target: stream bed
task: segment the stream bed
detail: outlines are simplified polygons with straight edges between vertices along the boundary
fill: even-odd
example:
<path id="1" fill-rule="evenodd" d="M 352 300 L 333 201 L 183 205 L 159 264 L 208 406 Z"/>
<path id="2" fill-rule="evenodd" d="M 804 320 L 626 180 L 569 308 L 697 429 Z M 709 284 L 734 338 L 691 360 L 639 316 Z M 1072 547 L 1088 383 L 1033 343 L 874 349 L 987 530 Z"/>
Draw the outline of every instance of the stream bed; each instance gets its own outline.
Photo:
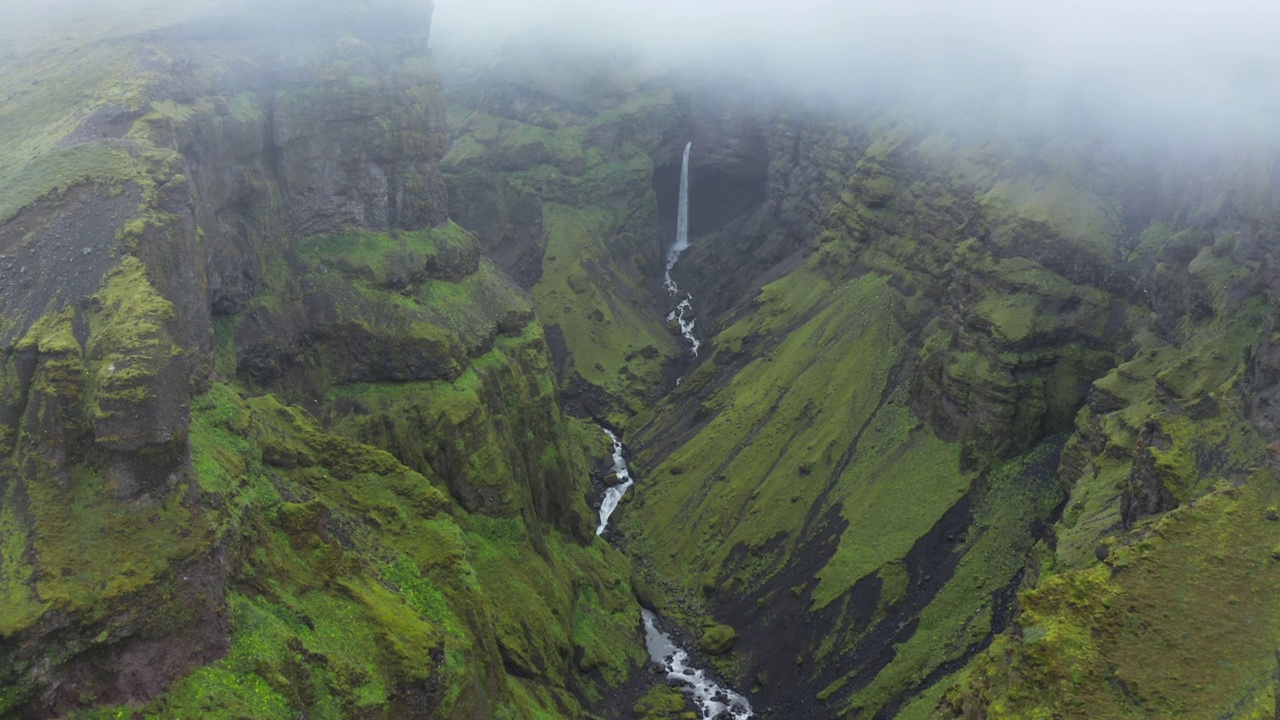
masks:
<path id="1" fill-rule="evenodd" d="M 642 608 L 642 618 L 645 631 L 645 643 L 651 660 L 663 668 L 668 679 L 680 685 L 682 690 L 691 697 L 697 708 L 700 720 L 745 720 L 754 716 L 746 697 L 712 680 L 705 671 L 692 665 L 689 654 L 659 627 L 659 621 L 652 611 Z M 600 521 L 596 535 L 603 535 L 608 526 L 608 520 L 626 492 L 635 484 L 625 459 L 622 442 L 613 431 L 602 428 L 613 443 L 613 472 L 618 482 L 606 488 L 599 512 Z"/>
<path id="2" fill-rule="evenodd" d="M 684 691 L 692 697 L 702 720 L 745 720 L 753 716 L 750 704 L 744 696 L 717 683 L 702 670 L 690 664 L 688 652 L 677 645 L 673 639 L 658 627 L 656 615 L 647 609 L 642 609 L 647 649 L 652 661 L 662 666 L 668 679 L 679 683 Z"/>

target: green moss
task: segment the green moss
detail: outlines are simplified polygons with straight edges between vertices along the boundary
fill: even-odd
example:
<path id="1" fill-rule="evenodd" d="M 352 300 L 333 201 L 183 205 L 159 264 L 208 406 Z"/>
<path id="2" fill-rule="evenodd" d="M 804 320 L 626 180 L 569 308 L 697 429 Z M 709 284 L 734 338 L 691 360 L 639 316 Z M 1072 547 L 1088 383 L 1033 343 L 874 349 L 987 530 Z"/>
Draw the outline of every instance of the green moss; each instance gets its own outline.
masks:
<path id="1" fill-rule="evenodd" d="M 652 479 L 637 504 L 645 519 L 644 538 L 665 550 L 655 560 L 663 569 L 671 562 L 671 577 L 679 577 L 676 566 L 712 572 L 725 579 L 736 570 L 724 566 L 730 549 L 739 543 L 754 549 L 799 526 L 823 491 L 822 483 L 797 481 L 805 467 L 810 475 L 834 483 L 840 477 L 832 477 L 841 455 L 877 410 L 888 374 L 898 358 L 890 350 L 902 340 L 891 311 L 894 295 L 883 277 L 866 276 L 825 294 L 831 304 L 812 315 L 804 305 L 776 307 L 769 288 L 762 293 L 761 310 L 724 334 L 730 339 L 762 335 L 797 317 L 812 318 L 777 335 L 777 343 L 744 368 L 708 401 L 716 410 L 705 429 L 645 476 Z M 697 392 L 703 381 L 696 373 L 676 393 Z M 828 502 L 844 502 L 844 496 L 835 492 Z M 732 352 L 732 339 L 719 352 Z M 811 296 L 824 297 L 821 288 Z"/>
<path id="2" fill-rule="evenodd" d="M 687 707 L 685 699 L 681 693 L 674 689 L 664 685 L 654 685 L 633 707 L 633 715 L 638 720 L 666 720 L 680 717 Z"/>
<path id="3" fill-rule="evenodd" d="M 1093 393 L 1103 411 L 1083 410 L 1079 424 L 1091 437 L 1101 439 L 1100 454 L 1081 459 L 1083 473 L 1073 487 L 1058 532 L 1058 556 L 1066 567 L 1081 568 L 1096 562 L 1095 548 L 1121 525 L 1121 501 L 1131 481 L 1141 482 L 1150 491 L 1162 491 L 1179 503 L 1190 502 L 1222 483 L 1239 483 L 1249 468 L 1261 462 L 1264 451 L 1262 440 L 1245 419 L 1233 386 L 1241 379 L 1246 354 L 1261 339 L 1262 309 L 1254 300 L 1248 300 L 1197 321 L 1189 319 L 1178 330 L 1176 342 L 1147 326 L 1148 312 L 1134 311 L 1128 322 L 1138 326 L 1129 359 L 1094 383 Z M 1138 441 L 1144 436 L 1153 445 L 1142 451 Z"/>
<path id="4" fill-rule="evenodd" d="M 834 600 L 858 581 L 886 563 L 905 556 L 918 538 L 931 527 L 967 491 L 972 478 L 958 471 L 959 446 L 945 443 L 929 435 L 898 434 L 896 438 L 885 431 L 885 440 L 900 442 L 877 448 L 880 452 L 864 454 L 869 460 L 855 463 L 847 473 L 847 485 L 843 486 L 844 508 L 842 515 L 849 523 L 832 558 L 818 574 L 819 583 L 813 592 L 814 607 L 821 607 Z"/>
<path id="5" fill-rule="evenodd" d="M 1174 231 L 1162 222 L 1154 221 L 1140 234 L 1137 242 L 1129 253 L 1128 259 L 1133 260 L 1152 257 L 1168 242 Z"/>
<path id="6" fill-rule="evenodd" d="M 19 517 L 16 510 L 16 500 L 13 496 L 14 488 L 11 484 L 0 508 L 0 636 L 8 636 L 31 625 L 49 607 L 49 603 L 43 600 L 35 593 L 33 580 L 36 570 L 30 559 L 29 548 L 29 527 Z M 0 698 L 0 710 L 5 708 L 4 700 Z"/>
<path id="7" fill-rule="evenodd" d="M 1032 222 L 1043 223 L 1054 229 L 1064 241 L 1071 243 L 1100 263 L 1112 261 L 1120 225 L 1109 211 L 1107 204 L 1078 179 L 1060 171 L 1046 177 L 1026 177 L 996 182 L 986 194 L 983 201 L 997 213 L 1011 212 Z"/>
<path id="8" fill-rule="evenodd" d="M 1037 318 L 1038 299 L 1031 295 L 1016 293 L 997 298 L 993 297 L 986 298 L 975 309 L 975 314 L 987 320 L 1000 337 L 1009 342 L 1019 342 L 1028 338 L 1035 329 L 1035 322 Z"/>
<path id="9" fill-rule="evenodd" d="M 1104 565 L 1056 575 L 1022 598 L 1021 644 L 1015 636 L 1004 637 L 975 664 L 969 678 L 947 693 L 943 705 L 952 710 L 983 708 L 993 718 L 1061 715 L 1104 718 L 1167 716 L 1252 716 L 1261 709 L 1272 710 L 1273 635 L 1280 620 L 1272 600 L 1279 571 L 1265 543 L 1276 531 L 1257 508 L 1273 501 L 1274 481 L 1267 473 L 1258 473 L 1245 488 L 1212 494 L 1164 517 L 1113 551 L 1120 573 Z"/>
<path id="10" fill-rule="evenodd" d="M 109 41 L 91 42 L 74 41 L 33 47 L 0 67 L 0 86 L 8 88 L 6 101 L 0 109 L 0 223 L 9 219 L 20 210 L 48 194 L 60 192 L 85 181 L 97 182 L 108 192 L 117 192 L 123 183 L 134 182 L 149 185 L 144 163 L 124 148 L 98 140 L 66 145 L 65 140 L 93 113 L 110 106 L 140 107 L 145 88 L 157 79 L 153 74 L 141 71 L 126 43 Z M 88 25 L 67 30 L 71 37 L 102 33 L 106 24 L 92 27 Z"/>
<path id="11" fill-rule="evenodd" d="M 82 399 L 86 370 L 83 350 L 73 331 L 75 313 L 72 308 L 66 308 L 61 313 L 46 315 L 35 322 L 25 336 L 16 345 L 17 350 L 34 350 L 40 353 L 41 359 L 40 371 L 33 382 L 34 390 L 49 397 L 56 397 L 73 407 Z M 67 417 L 66 422 L 74 425 L 75 417 Z"/>
<path id="12" fill-rule="evenodd" d="M 90 611 L 110 598 L 121 597 L 152 584 L 177 559 L 193 556 L 208 546 L 209 538 L 200 521 L 204 513 L 184 502 L 182 487 L 154 506 L 104 502 L 115 490 L 111 480 L 90 467 L 72 468 L 69 487 L 64 487 L 50 478 L 27 484 L 31 525 L 31 550 L 37 569 L 35 592 L 51 606 L 72 611 Z"/>
<path id="13" fill-rule="evenodd" d="M 587 83 L 572 94 L 596 99 L 586 104 L 576 101 L 572 112 L 552 104 L 520 113 L 519 119 L 495 116 L 466 106 L 473 99 L 465 96 L 450 104 L 450 125 L 456 139 L 443 164 L 446 171 L 502 176 L 503 182 L 541 202 L 547 236 L 541 276 L 532 293 L 535 310 L 544 323 L 562 333 L 571 361 L 564 374 L 603 389 L 612 399 L 619 418 L 643 410 L 662 381 L 661 366 L 679 352 L 675 336 L 644 298 L 652 291 L 645 281 L 657 258 L 635 254 L 639 245 L 631 241 L 656 221 L 656 200 L 651 188 L 653 170 L 652 157 L 664 128 L 674 128 L 678 118 L 671 92 L 659 84 L 641 84 L 635 79 L 649 72 L 649 68 L 615 67 L 613 62 L 587 67 L 569 59 L 541 56 L 526 63 L 503 66 L 535 87 L 547 87 L 548 97 L 560 97 L 568 84 Z M 562 71 L 545 74 L 546 69 L 563 64 Z"/>
<path id="14" fill-rule="evenodd" d="M 640 410 L 641 401 L 658 382 L 664 362 L 676 353 L 672 335 L 647 306 L 622 301 L 614 284 L 622 278 L 606 269 L 610 261 L 604 240 L 613 221 L 610 214 L 602 208 L 579 210 L 560 205 L 548 205 L 544 209 L 548 234 L 548 243 L 543 263 L 543 276 L 532 292 L 539 319 L 546 325 L 560 327 L 573 363 L 566 373 L 579 375 L 587 381 L 627 400 L 633 410 Z"/>
<path id="15" fill-rule="evenodd" d="M 357 384 L 335 389 L 326 397 L 326 413 L 335 431 L 386 449 L 414 469 L 441 478 L 466 508 L 504 516 L 512 515 L 532 497 L 543 509 L 542 519 L 569 529 L 585 521 L 585 512 L 566 509 L 571 503 L 561 498 L 580 496 L 578 481 L 585 481 L 585 472 L 577 474 L 570 468 L 571 454 L 555 399 L 556 387 L 540 328 L 532 323 L 518 336 L 498 337 L 493 349 L 473 360 L 455 381 L 397 384 Z"/>
<path id="16" fill-rule="evenodd" d="M 1057 559 L 1064 567 L 1075 568 L 1086 567 L 1096 562 L 1095 550 L 1101 538 L 1122 524 L 1120 503 L 1125 481 L 1132 469 L 1132 461 L 1127 459 L 1101 458 L 1086 466 L 1084 475 L 1072 486 L 1057 533 L 1058 540 Z"/>
<path id="17" fill-rule="evenodd" d="M 728 625 L 717 623 L 705 628 L 699 640 L 699 647 L 703 652 L 713 655 L 723 654 L 731 650 L 737 638 L 737 633 L 735 629 Z"/>
<path id="18" fill-rule="evenodd" d="M 878 713 L 883 706 L 908 689 L 915 690 L 942 665 L 962 659 L 988 637 L 997 618 L 996 597 L 1017 580 L 1027 563 L 1027 556 L 1036 539 L 1032 529 L 1048 520 L 1061 500 L 1061 490 L 1056 483 L 1056 451 L 1062 443 L 1061 437 L 1048 440 L 1031 452 L 990 472 L 972 511 L 973 519 L 961 546 L 954 551 L 961 556 L 952 578 L 920 613 L 917 628 L 906 641 L 896 645 L 893 659 L 867 686 L 853 696 L 846 706 L 853 715 Z"/>
<path id="19" fill-rule="evenodd" d="M 629 587 L 630 564 L 602 542 L 583 546 L 550 529 L 534 528 L 541 540 L 536 549 L 525 518 L 469 515 L 456 508 L 439 488 L 383 451 L 322 431 L 307 413 L 266 396 L 245 401 L 229 386 L 217 385 L 194 403 L 191 442 L 197 477 L 224 513 L 219 532 L 230 538 L 254 538 L 242 572 L 255 595 L 234 598 L 232 654 L 179 684 L 148 711 L 160 716 L 267 716 L 306 708 L 332 716 L 396 717 L 398 697 L 412 687 L 441 687 L 440 712 L 474 716 L 551 717 L 561 708 L 578 708 L 579 697 L 600 698 L 607 687 L 624 681 L 646 657 L 634 630 L 638 609 Z M 472 413 L 488 411 L 474 393 L 484 391 L 483 375 L 503 370 L 519 353 L 545 354 L 540 335 L 533 330 L 520 338 L 505 338 L 473 368 Z M 341 396 L 346 403 L 410 402 L 432 407 L 432 383 L 406 386 L 363 386 Z M 515 663 L 531 680 L 518 680 L 503 673 L 504 663 Z"/>
<path id="20" fill-rule="evenodd" d="M 87 348 L 94 379 L 90 389 L 90 412 L 98 419 L 109 418 L 133 411 L 136 405 L 152 398 L 156 390 L 155 385 L 180 351 L 165 328 L 174 317 L 174 306 L 159 294 L 148 280 L 145 265 L 135 257 L 125 256 L 116 270 L 107 276 L 97 297 L 98 311 L 90 314 L 91 331 Z"/>
<path id="21" fill-rule="evenodd" d="M 458 275 L 473 271 L 473 263 L 467 263 L 467 256 L 473 256 L 477 251 L 475 240 L 456 224 L 450 223 L 442 227 L 411 231 L 380 232 L 350 227 L 334 233 L 310 236 L 299 241 L 297 251 L 299 256 L 315 266 L 321 265 L 369 280 L 377 286 L 398 288 L 419 281 L 432 272 L 444 272 L 456 265 Z"/>

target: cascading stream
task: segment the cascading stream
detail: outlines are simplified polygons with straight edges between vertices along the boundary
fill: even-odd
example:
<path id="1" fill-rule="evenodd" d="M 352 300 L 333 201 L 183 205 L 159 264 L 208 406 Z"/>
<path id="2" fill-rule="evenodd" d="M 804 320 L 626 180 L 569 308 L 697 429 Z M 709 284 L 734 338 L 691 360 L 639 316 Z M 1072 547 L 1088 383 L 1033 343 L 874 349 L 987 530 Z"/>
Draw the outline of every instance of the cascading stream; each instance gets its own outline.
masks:
<path id="1" fill-rule="evenodd" d="M 690 665 L 688 652 L 678 646 L 671 637 L 658 628 L 655 614 L 642 607 L 642 617 L 646 633 L 645 643 L 651 659 L 663 667 L 669 679 L 680 683 L 692 698 L 698 709 L 700 720 L 744 720 L 753 717 L 749 702 L 742 695 L 715 682 L 703 670 Z M 619 481 L 607 489 L 599 511 L 600 522 L 596 535 L 602 535 L 607 528 L 609 518 L 617 507 L 625 493 L 634 483 L 624 457 L 624 447 L 616 434 L 607 429 L 601 428 L 613 443 L 613 473 Z"/>
<path id="2" fill-rule="evenodd" d="M 678 205 L 676 240 L 668 255 L 663 284 L 672 295 L 678 295 L 680 290 L 671 276 L 671 272 L 683 251 L 688 248 L 688 192 L 689 180 L 688 175 L 691 143 L 687 143 L 683 155 Z M 685 292 L 686 296 L 667 317 L 668 321 L 677 321 L 683 336 L 690 344 L 692 353 L 696 358 L 700 343 L 693 334 L 696 318 L 686 319 L 693 311 L 691 302 L 694 296 Z"/>
<path id="3" fill-rule="evenodd" d="M 682 684 L 697 706 L 701 720 L 745 720 L 753 716 L 750 704 L 744 696 L 720 685 L 708 677 L 704 671 L 689 664 L 689 654 L 657 627 L 655 614 L 642 608 L 642 613 L 646 636 L 646 646 L 652 660 L 662 665 L 669 679 Z"/>
<path id="4" fill-rule="evenodd" d="M 679 683 L 697 706 L 700 720 L 746 720 L 754 715 L 745 697 L 708 677 L 705 671 L 689 664 L 689 654 L 657 626 L 656 614 L 642 608 L 646 646 L 652 661 L 663 667 L 669 680 Z M 613 443 L 613 474 L 618 481 L 606 489 L 599 511 L 598 537 L 607 530 L 609 519 L 634 481 L 625 460 L 623 443 L 613 431 L 601 428 Z M 678 209 L 676 241 L 668 255 L 664 285 L 673 296 L 681 292 L 670 274 L 682 252 L 688 248 L 688 174 L 691 143 L 686 143 L 683 157 Z M 687 317 L 693 313 L 691 294 L 687 293 L 666 319 L 678 322 L 683 336 L 690 342 L 692 355 L 697 356 L 700 342 L 693 334 L 695 319 Z"/>
<path id="5" fill-rule="evenodd" d="M 619 482 L 607 488 L 599 512 L 600 521 L 597 531 L 597 535 L 602 535 L 607 528 L 608 519 L 617 507 L 625 493 L 634 483 L 623 455 L 623 445 L 617 436 L 608 429 L 604 429 L 605 434 L 612 440 L 614 447 L 613 456 L 613 473 Z"/>

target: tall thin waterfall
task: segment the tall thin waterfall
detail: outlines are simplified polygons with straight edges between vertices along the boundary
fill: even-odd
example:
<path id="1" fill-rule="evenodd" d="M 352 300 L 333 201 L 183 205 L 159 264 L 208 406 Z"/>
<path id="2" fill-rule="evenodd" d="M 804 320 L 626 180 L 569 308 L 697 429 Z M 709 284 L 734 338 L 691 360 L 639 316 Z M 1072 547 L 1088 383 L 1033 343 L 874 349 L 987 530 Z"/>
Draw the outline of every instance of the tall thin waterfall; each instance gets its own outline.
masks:
<path id="1" fill-rule="evenodd" d="M 680 187 L 679 194 L 676 241 L 673 250 L 677 255 L 688 247 L 688 209 L 689 163 L 691 148 L 691 142 L 687 142 L 683 155 Z"/>
<path id="2" fill-rule="evenodd" d="M 668 255 L 664 283 L 669 292 L 674 295 L 679 294 L 679 288 L 670 275 L 682 252 L 688 248 L 688 209 L 689 165 L 691 142 L 687 142 L 684 150 L 682 164 L 678 206 L 676 240 Z M 686 315 L 692 314 L 692 295 L 686 292 L 686 296 L 668 316 L 666 320 L 678 322 L 682 336 L 690 343 L 692 355 L 697 356 L 700 343 L 694 335 L 693 330 L 696 318 L 687 319 Z"/>
<path id="3" fill-rule="evenodd" d="M 691 142 L 687 142 L 683 155 L 679 194 L 676 237 L 675 242 L 669 253 L 666 266 L 665 285 L 672 294 L 678 293 L 678 288 L 672 279 L 670 273 L 682 252 L 688 248 L 688 209 L 689 163 L 691 147 Z"/>

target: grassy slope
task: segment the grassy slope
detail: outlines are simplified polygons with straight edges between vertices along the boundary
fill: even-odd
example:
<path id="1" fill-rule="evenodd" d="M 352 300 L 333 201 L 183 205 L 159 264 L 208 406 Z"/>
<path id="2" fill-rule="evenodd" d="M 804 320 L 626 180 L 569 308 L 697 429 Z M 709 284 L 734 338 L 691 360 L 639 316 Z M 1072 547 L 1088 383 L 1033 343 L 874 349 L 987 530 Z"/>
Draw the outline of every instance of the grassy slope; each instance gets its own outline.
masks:
<path id="1" fill-rule="evenodd" d="M 940 696 L 938 712 L 957 717 L 1051 717 L 1061 715 L 1106 718 L 1165 716 L 1267 718 L 1273 713 L 1274 626 L 1280 617 L 1269 598 L 1278 587 L 1269 553 L 1275 539 L 1275 524 L 1265 519 L 1277 491 L 1263 436 L 1250 420 L 1242 382 L 1267 324 L 1268 308 L 1251 290 L 1257 281 L 1257 264 L 1214 245 L 1189 252 L 1190 260 L 1176 264 L 1169 251 L 1179 240 L 1170 228 L 1153 222 L 1130 255 L 1154 261 L 1166 293 L 1201 303 L 1206 310 L 1178 317 L 1171 327 L 1145 311 L 1129 316 L 1133 337 L 1127 360 L 1093 383 L 1095 402 L 1081 412 L 1066 452 L 1074 482 L 1056 533 L 1056 551 L 1042 558 L 1048 572 L 1037 586 L 1021 595 L 1018 625 L 964 671 L 913 706 L 913 717 L 923 717 Z M 1124 519 L 1123 504 L 1135 487 L 1155 488 L 1179 509 L 1162 516 Z"/>
<path id="2" fill-rule="evenodd" d="M 125 259 L 120 269 L 110 275 L 95 298 L 96 310 L 88 315 L 89 332 L 84 348 L 74 335 L 74 314 L 70 310 L 43 318 L 17 344 L 17 350 L 40 353 L 30 381 L 39 406 L 2 437 L 13 449 L 0 458 L 0 471 L 5 475 L 0 541 L 6 549 L 0 595 L 6 599 L 0 612 L 0 634 L 7 635 L 32 626 L 47 612 L 57 610 L 94 616 L 100 606 L 147 588 L 166 574 L 172 562 L 208 550 L 210 537 L 199 529 L 203 511 L 191 504 L 187 486 L 167 487 L 150 503 L 120 504 L 109 500 L 122 491 L 93 454 L 82 451 L 70 458 L 30 451 L 41 433 L 71 445 L 87 431 L 86 420 L 109 421 L 126 406 L 150 400 L 146 383 L 162 372 L 176 351 L 163 326 L 172 317 L 173 305 L 157 294 L 134 257 Z M 4 360 L 5 385 L 16 388 L 19 359 L 16 354 Z M 101 375 L 86 387 L 85 378 Z"/>
<path id="3" fill-rule="evenodd" d="M 546 555 L 537 555 L 520 519 L 497 519 L 458 511 L 440 485 L 408 469 L 386 453 L 319 430 L 305 414 L 268 396 L 245 401 L 231 387 L 219 386 L 198 401 L 192 439 L 198 478 L 215 505 L 225 508 L 222 531 L 242 550 L 243 578 L 231 595 L 232 649 L 227 659 L 196 672 L 143 712 L 155 717 L 292 717 L 304 709 L 326 716 L 393 716 L 407 710 L 396 699 L 417 684 L 442 703 L 440 712 L 511 717 L 540 717 L 554 707 L 576 708 L 579 702 L 566 686 L 590 699 L 623 678 L 639 660 L 633 636 L 636 608 L 627 588 L 628 562 L 601 542 L 585 547 L 555 532 L 549 534 Z M 526 680 L 504 674 L 495 644 L 536 677 Z M 289 456 L 299 467 L 283 468 L 262 462 L 267 457 Z M 600 671 L 594 678 L 570 677 L 578 669 Z M 511 352 L 522 340 L 511 340 L 492 352 Z"/>
<path id="4" fill-rule="evenodd" d="M 440 702 L 440 712 L 515 718 L 579 715 L 582 701 L 596 701 L 607 688 L 623 681 L 644 658 L 635 633 L 636 609 L 626 560 L 599 541 L 584 543 L 575 525 L 587 526 L 584 447 L 598 450 L 579 429 L 564 425 L 554 401 L 556 386 L 539 325 L 495 337 L 496 324 L 510 309 L 527 318 L 521 298 L 482 259 L 465 278 L 404 280 L 396 274 L 439 256 L 465 254 L 474 242 L 454 226 L 411 234 L 356 231 L 305 239 L 297 250 L 309 271 L 292 276 L 245 311 L 288 314 L 295 283 L 306 285 L 319 267 L 331 268 L 323 277 L 359 290 L 343 311 L 379 327 L 408 312 L 421 332 L 462 346 L 452 378 L 422 383 L 345 382 L 340 374 L 310 373 L 304 395 L 318 393 L 333 436 L 323 433 L 298 410 L 270 404 L 276 414 L 291 413 L 296 424 L 279 428 L 261 449 L 248 442 L 238 463 L 221 456 L 224 435 L 194 436 L 197 460 L 206 459 L 206 472 L 236 486 L 234 472 L 254 479 L 257 452 L 298 470 L 266 470 L 271 481 L 237 489 L 268 509 L 261 521 L 281 556 L 250 559 L 242 601 L 233 596 L 233 647 L 230 659 L 197 674 L 155 705 L 156 714 L 179 716 L 238 697 L 239 689 L 274 683 L 269 706 L 286 715 L 328 696 L 331 714 L 397 714 L 395 683 L 420 680 L 397 668 L 438 667 L 441 674 L 422 680 Z M 320 522 L 347 539 L 333 561 L 346 575 L 318 582 L 294 569 L 289 527 L 274 527 L 270 508 L 301 498 L 333 514 Z M 378 477 L 325 479 L 354 460 L 324 456 L 326 444 L 382 455 L 404 488 L 380 491 Z M 425 638 L 418 643 L 373 651 L 353 641 L 318 636 L 325 616 L 337 623 L 328 631 L 374 637 L 406 627 Z M 298 642 L 310 652 L 336 653 L 327 665 L 354 664 L 365 685 L 347 688 L 341 679 L 318 673 L 313 662 L 298 664 Z M 463 511 L 448 496 L 450 492 L 484 495 L 496 517 Z M 538 492 L 559 493 L 569 520 L 557 521 L 536 505 Z M 260 641 L 270 643 L 274 666 L 248 662 Z M 517 446 L 534 454 L 532 470 L 511 450 Z M 529 488 L 531 473 L 560 485 Z M 234 341 L 228 329 L 223 338 L 234 369 Z M 466 348 L 488 344 L 493 348 L 468 359 Z M 236 403 L 230 387 L 209 397 Z M 276 594 L 269 600 L 255 596 L 263 582 Z M 345 438 L 359 439 L 395 453 L 390 456 Z M 264 400 L 249 400 L 249 410 L 265 412 Z M 322 354 L 319 369 L 339 362 Z M 406 253 L 422 256 L 413 263 L 403 262 Z M 243 641 L 246 661 L 236 661 Z M 401 608 L 390 615 L 382 603 Z M 421 513 L 423 502 L 437 511 Z"/>
<path id="5" fill-rule="evenodd" d="M 880 273 L 860 275 L 846 281 L 830 279 L 830 252 L 822 252 L 794 274 L 763 289 L 748 317 L 716 336 L 717 352 L 666 401 L 638 420 L 659 433 L 664 418 L 689 409 L 687 397 L 699 398 L 697 433 L 644 475 L 646 485 L 625 522 L 633 547 L 649 558 L 659 582 L 666 581 L 668 611 L 693 623 L 716 606 L 705 593 L 717 588 L 720 599 L 759 592 L 788 564 L 813 565 L 803 557 L 818 552 L 823 559 L 794 591 L 807 599 L 810 613 L 844 606 L 851 590 L 870 577 L 878 583 L 880 612 L 856 627 L 837 608 L 833 626 L 796 660 L 817 661 L 802 676 L 831 678 L 816 689 L 816 698 L 874 712 L 948 660 L 962 657 L 991 630 L 992 594 L 1014 579 L 1034 539 L 1029 528 L 1049 515 L 1059 496 L 1042 469 L 1028 485 L 1011 486 L 1018 466 L 1004 467 L 987 479 L 984 472 L 960 470 L 961 444 L 944 442 L 914 417 L 901 371 L 911 363 L 909 332 L 899 322 L 919 322 L 920 299 L 904 296 Z M 845 684 L 860 672 L 850 653 L 877 623 L 895 611 L 919 576 L 909 576 L 904 561 L 915 545 L 961 498 L 974 493 L 978 528 L 957 551 L 957 578 L 924 606 L 919 629 L 871 685 L 851 696 Z M 833 548 L 818 550 L 808 543 L 826 527 L 819 520 L 831 508 L 845 524 Z M 782 621 L 769 610 L 775 598 L 760 596 L 760 611 L 748 633 L 765 633 Z M 749 360 L 725 369 L 716 364 L 746 353 Z M 641 431 L 640 444 L 661 442 L 646 429 Z M 1019 463 L 1033 464 L 1034 453 Z"/>
<path id="6" fill-rule="evenodd" d="M 62 574 L 59 583 L 96 588 L 101 574 L 107 594 L 119 594 L 117 580 L 145 586 L 153 575 L 128 569 L 141 558 L 164 567 L 167 558 L 191 552 L 190 544 L 228 546 L 233 582 L 228 599 L 232 637 L 230 655 L 181 681 L 141 711 L 145 717 L 294 717 L 303 710 L 327 717 L 401 717 L 414 703 L 448 715 L 525 718 L 579 716 L 582 702 L 597 700 L 607 688 L 623 681 L 644 658 L 636 633 L 637 606 L 630 590 L 628 561 L 601 541 L 587 543 L 550 527 L 528 512 L 505 518 L 466 513 L 450 498 L 445 479 L 415 473 L 387 452 L 321 429 L 306 412 L 267 395 L 248 399 L 232 385 L 219 384 L 194 402 L 190 451 L 205 510 L 181 506 L 146 509 L 149 519 L 115 515 L 94 496 L 68 505 L 32 496 L 39 531 L 36 567 L 73 567 L 74 561 L 53 561 L 45 555 L 65 547 L 88 563 L 79 575 Z M 532 324 L 522 334 L 499 338 L 492 350 L 470 362 L 457 382 L 374 384 L 334 388 L 334 398 L 363 401 L 366 414 L 385 396 L 402 412 L 438 411 L 486 427 L 521 426 L 516 414 L 536 401 L 507 392 L 496 412 L 487 400 L 496 372 L 517 372 L 526 388 L 551 397 L 555 387 L 540 330 Z M 538 435 L 522 441 L 542 450 L 539 460 L 570 483 L 569 496 L 582 498 L 587 434 L 544 421 Z M 529 505 L 528 489 L 518 487 L 493 436 L 471 458 L 474 472 L 520 507 Z M 96 595 L 61 605 L 68 610 L 91 608 L 102 600 Z M 36 586 L 47 603 L 62 596 L 53 586 Z M 26 578 L 10 577 L 5 590 L 27 588 Z M 100 485 L 83 478 L 78 490 L 92 495 Z M 179 530 L 195 524 L 209 533 Z M 99 525 L 112 544 L 102 545 Z M 24 604 L 5 604 L 12 613 Z"/>
<path id="7" fill-rule="evenodd" d="M 1000 718 L 1080 717 L 1127 718 L 1160 716 L 1270 718 L 1274 711 L 1274 642 L 1280 617 L 1273 599 L 1280 579 L 1272 551 L 1280 532 L 1264 511 L 1276 502 L 1276 479 L 1266 471 L 1254 475 L 1244 488 L 1217 491 L 1140 528 L 1129 545 L 1111 554 L 1106 563 L 1053 575 L 1021 598 L 1022 613 L 1015 632 L 1002 637 L 961 676 L 961 682 L 945 694 L 942 707 L 954 714 Z"/>

